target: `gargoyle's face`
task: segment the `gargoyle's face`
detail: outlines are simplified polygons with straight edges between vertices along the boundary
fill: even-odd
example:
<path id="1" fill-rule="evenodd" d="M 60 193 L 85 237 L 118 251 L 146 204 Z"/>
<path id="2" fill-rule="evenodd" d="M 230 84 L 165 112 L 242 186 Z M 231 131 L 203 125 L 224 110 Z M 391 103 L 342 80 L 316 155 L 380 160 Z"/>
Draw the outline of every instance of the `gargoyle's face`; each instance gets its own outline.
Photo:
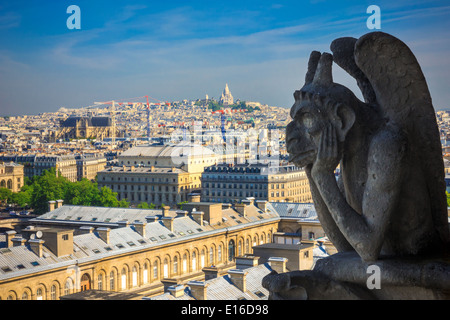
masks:
<path id="1" fill-rule="evenodd" d="M 314 162 L 316 158 L 321 135 L 322 132 L 326 125 L 330 121 L 326 110 L 321 110 L 311 102 L 297 102 L 291 107 L 291 116 L 293 120 L 289 123 L 286 129 L 286 137 L 287 151 L 289 154 L 289 161 L 300 167 L 303 167 Z"/>

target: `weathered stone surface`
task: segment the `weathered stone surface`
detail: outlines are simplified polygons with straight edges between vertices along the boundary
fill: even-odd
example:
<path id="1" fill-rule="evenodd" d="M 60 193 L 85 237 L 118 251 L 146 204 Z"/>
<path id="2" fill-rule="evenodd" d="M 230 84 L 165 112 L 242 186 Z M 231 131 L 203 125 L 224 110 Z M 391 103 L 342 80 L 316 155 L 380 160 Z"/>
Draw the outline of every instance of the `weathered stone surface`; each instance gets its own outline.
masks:
<path id="1" fill-rule="evenodd" d="M 444 274 L 439 275 L 439 269 L 448 271 L 448 261 L 441 260 L 449 249 L 449 234 L 442 153 L 435 113 L 426 82 L 416 58 L 405 44 L 393 36 L 380 32 L 372 32 L 358 39 L 348 38 L 336 39 L 331 45 L 332 54 L 312 51 L 304 86 L 294 93 L 295 102 L 291 109 L 292 122 L 287 126 L 286 137 L 290 161 L 306 170 L 317 212 L 324 230 L 339 252 L 348 254 L 324 259 L 307 275 L 300 272 L 289 273 L 290 285 L 299 282 L 306 293 L 297 288 L 299 298 L 319 296 L 307 290 L 307 278 L 314 282 L 327 284 L 322 297 L 401 298 L 403 292 L 405 298 L 424 297 L 443 298 L 438 285 L 448 280 Z M 355 78 L 365 100 L 361 101 L 347 88 L 333 82 L 331 68 L 334 61 Z M 375 294 L 365 289 L 366 265 L 382 263 L 382 272 L 386 286 Z M 275 284 L 281 276 L 273 275 L 265 279 L 266 286 L 272 287 L 273 297 L 291 297 L 286 280 L 281 287 Z M 426 256 L 441 258 L 439 262 L 423 265 Z M 333 173 L 339 164 L 341 174 L 337 182 Z M 326 270 L 332 264 L 333 274 Z"/>

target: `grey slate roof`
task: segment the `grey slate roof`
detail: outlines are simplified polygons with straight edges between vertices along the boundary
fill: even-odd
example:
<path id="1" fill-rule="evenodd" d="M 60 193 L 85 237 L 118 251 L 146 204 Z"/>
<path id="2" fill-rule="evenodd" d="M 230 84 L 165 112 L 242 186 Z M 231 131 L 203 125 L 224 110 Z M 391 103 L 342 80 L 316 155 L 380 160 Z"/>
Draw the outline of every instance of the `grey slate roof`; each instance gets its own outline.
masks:
<path id="1" fill-rule="evenodd" d="M 18 247 L 5 248 L 5 234 L 0 237 L 0 280 L 11 278 L 21 275 L 61 267 L 69 267 L 84 262 L 91 261 L 119 254 L 171 243 L 184 239 L 193 239 L 214 234 L 227 229 L 241 228 L 241 224 L 248 225 L 279 219 L 278 215 L 274 212 L 272 206 L 267 206 L 273 210 L 269 213 L 262 214 L 258 208 L 249 206 L 248 218 L 238 216 L 236 211 L 229 209 L 223 210 L 224 216 L 228 217 L 228 222 L 223 223 L 219 226 L 200 225 L 189 216 L 173 218 L 173 232 L 164 226 L 162 221 L 148 222 L 145 229 L 146 233 L 143 238 L 131 224 L 125 227 L 111 228 L 109 235 L 109 245 L 100 238 L 98 232 L 77 235 L 73 235 L 73 242 L 74 250 L 72 254 L 58 257 L 43 244 L 43 257 L 39 258 L 30 248 L 28 244 Z M 145 217 L 151 215 L 161 215 L 161 210 L 137 209 L 105 208 L 74 206 L 64 206 L 31 220 L 35 222 L 44 221 L 54 221 L 70 225 L 79 217 L 92 225 L 92 218 L 96 217 L 98 222 L 110 219 L 108 223 L 121 221 L 126 219 L 130 222 L 138 221 L 145 222 Z M 177 214 L 171 211 L 172 216 Z M 231 215 L 236 216 L 234 220 Z"/>
<path id="2" fill-rule="evenodd" d="M 205 281 L 207 285 L 206 292 L 207 300 L 268 300 L 269 293 L 262 285 L 262 281 L 263 277 L 270 273 L 272 270 L 269 263 L 265 263 L 257 266 L 244 269 L 247 273 L 246 280 L 246 285 L 247 289 L 246 292 L 241 291 L 238 287 L 233 284 L 229 275 L 228 274 L 223 276 Z M 184 294 L 177 298 L 168 292 L 149 298 L 149 300 L 195 300 L 190 291 L 189 285 L 184 290 Z"/>
<path id="3" fill-rule="evenodd" d="M 271 204 L 274 209 L 279 215 L 282 218 L 296 218 L 300 219 L 304 221 L 319 222 L 315 208 L 313 203 L 301 203 L 279 202 L 271 202 Z"/>

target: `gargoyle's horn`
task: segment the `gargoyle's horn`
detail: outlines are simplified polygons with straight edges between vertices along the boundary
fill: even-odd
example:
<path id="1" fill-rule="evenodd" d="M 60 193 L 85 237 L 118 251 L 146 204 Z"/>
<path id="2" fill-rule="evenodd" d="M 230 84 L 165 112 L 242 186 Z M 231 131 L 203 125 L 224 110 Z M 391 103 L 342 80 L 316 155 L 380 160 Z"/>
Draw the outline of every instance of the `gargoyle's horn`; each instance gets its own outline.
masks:
<path id="1" fill-rule="evenodd" d="M 321 53 L 317 51 L 312 51 L 310 55 L 310 56 L 308 64 L 308 70 L 305 77 L 305 85 L 309 84 L 313 81 L 314 77 L 317 67 L 319 60 L 321 56 Z"/>
<path id="2" fill-rule="evenodd" d="M 327 53 L 322 53 L 322 54 L 318 63 L 316 71 L 314 77 L 313 82 L 314 84 L 318 84 L 327 85 L 332 83 L 333 82 L 332 71 L 332 67 L 333 57 L 331 54 Z"/>

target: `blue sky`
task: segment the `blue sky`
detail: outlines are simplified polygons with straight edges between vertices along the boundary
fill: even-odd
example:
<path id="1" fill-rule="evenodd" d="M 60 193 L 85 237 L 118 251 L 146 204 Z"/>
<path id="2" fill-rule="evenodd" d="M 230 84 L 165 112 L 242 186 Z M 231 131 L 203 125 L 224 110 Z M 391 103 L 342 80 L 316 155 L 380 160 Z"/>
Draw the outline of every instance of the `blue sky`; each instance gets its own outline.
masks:
<path id="1" fill-rule="evenodd" d="M 329 44 L 333 39 L 344 36 L 358 37 L 370 31 L 366 25 L 368 5 L 378 5 L 381 9 L 381 30 L 394 35 L 409 45 L 420 62 L 428 83 L 436 110 L 450 107 L 450 3 L 443 1 L 330 1 L 321 0 L 301 1 L 117 1 L 103 1 L 61 0 L 55 1 L 19 0 L 8 2 L 0 0 L 0 115 L 36 114 L 40 112 L 55 111 L 61 107 L 79 107 L 91 105 L 96 101 L 120 100 L 147 95 L 160 100 L 197 99 L 206 96 L 219 98 L 226 82 L 235 98 L 289 108 L 293 102 L 292 92 L 302 86 L 308 57 L 312 50 L 329 51 Z M 66 27 L 67 7 L 73 4 L 81 8 L 81 30 L 70 30 Z M 335 81 L 348 86 L 358 93 L 353 80 L 335 66 Z"/>

